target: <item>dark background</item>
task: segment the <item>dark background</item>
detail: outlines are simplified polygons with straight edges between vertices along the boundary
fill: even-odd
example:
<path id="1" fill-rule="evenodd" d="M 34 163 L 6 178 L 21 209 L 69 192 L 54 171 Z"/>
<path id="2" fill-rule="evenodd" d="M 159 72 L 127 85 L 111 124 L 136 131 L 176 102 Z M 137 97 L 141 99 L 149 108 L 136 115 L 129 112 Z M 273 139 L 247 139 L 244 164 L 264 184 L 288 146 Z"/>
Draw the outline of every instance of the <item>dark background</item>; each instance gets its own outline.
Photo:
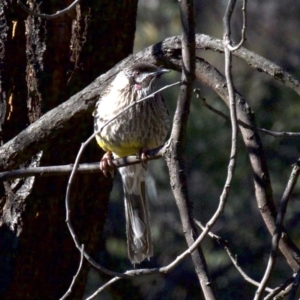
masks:
<path id="1" fill-rule="evenodd" d="M 75 11 L 59 19 L 40 23 L 39 39 L 46 44 L 45 52 L 40 51 L 44 66 L 36 65 L 39 92 L 28 93 L 28 62 L 32 55 L 26 41 L 24 20 L 28 17 L 13 1 L 8 1 L 5 12 L 7 23 L 19 19 L 15 39 L 7 38 L 4 65 L 0 65 L 2 73 L 1 81 L 7 102 L 10 94 L 14 95 L 14 110 L 9 120 L 4 123 L 1 139 L 6 142 L 35 119 L 27 105 L 33 99 L 39 102 L 41 114 L 58 105 L 125 57 L 170 36 L 182 34 L 178 1 L 140 0 L 137 12 L 136 33 L 135 28 L 136 6 L 132 1 L 82 1 L 82 17 L 79 30 L 79 61 L 70 59 L 74 53 L 70 52 L 72 21 L 75 17 Z M 6 227 L 11 223 L 1 214 L 0 242 L 11 247 L 2 247 L 0 254 L 3 261 L 8 262 L 9 270 L 0 264 L 1 277 L 7 299 L 58 299 L 67 289 L 78 265 L 79 255 L 68 233 L 65 222 L 64 200 L 67 178 L 38 178 L 28 197 L 16 199 L 22 204 L 14 229 Z M 80 176 L 75 184 L 72 206 L 76 232 L 94 257 L 107 268 L 122 272 L 133 268 L 127 256 L 123 194 L 120 177 L 116 176 L 108 204 L 111 182 L 97 176 Z M 205 108 L 197 98 L 193 97 L 187 135 L 186 162 L 190 198 L 193 202 L 195 218 L 205 224 L 215 211 L 225 182 L 229 157 L 231 131 L 229 123 Z M 271 237 L 263 222 L 255 199 L 252 175 L 247 151 L 239 138 L 237 167 L 226 209 L 212 231 L 228 241 L 229 247 L 243 269 L 253 279 L 260 281 L 265 269 L 271 246 Z M 300 59 L 300 0 L 274 1 L 252 0 L 248 4 L 247 40 L 245 47 L 278 64 L 299 79 Z M 239 59 L 233 59 L 234 84 L 253 110 L 259 127 L 277 131 L 299 131 L 299 95 L 266 75 L 253 70 Z M 149 163 L 150 172 L 148 188 L 154 248 L 154 257 L 148 262 L 143 262 L 139 267 L 154 267 L 167 265 L 186 249 L 179 216 L 169 184 L 168 171 L 163 160 Z M 124 299 L 163 300 L 202 299 L 200 287 L 190 258 L 186 258 L 171 273 L 118 281 L 96 299 Z M 252 299 L 256 289 L 244 280 L 232 264 L 222 246 L 207 237 L 203 243 L 203 249 L 219 299 Z M 266 154 L 276 205 L 278 205 L 291 171 L 291 166 L 299 157 L 299 138 L 276 138 L 260 134 Z M 72 163 L 81 143 L 92 133 L 92 117 L 90 112 L 60 134 L 44 152 L 41 165 Z M 195 1 L 196 17 L 196 32 L 222 39 L 222 20 L 228 1 Z M 70 299 L 81 299 L 88 274 L 85 295 L 89 295 L 100 285 L 108 281 L 108 277 L 92 269 L 86 264 Z M 284 225 L 295 243 L 300 247 L 299 225 L 300 215 L 299 203 L 300 185 L 297 183 L 286 214 Z M 292 275 L 292 271 L 280 254 L 269 284 L 273 289 Z M 210 104 L 229 115 L 228 109 L 217 95 L 203 85 L 195 84 Z M 196 53 L 224 73 L 224 58 L 222 54 L 203 50 Z M 242 23 L 241 1 L 238 1 L 232 23 L 233 40 L 239 42 Z M 53 13 L 68 5 L 71 1 L 49 1 L 40 6 L 43 12 Z M 172 118 L 177 98 L 177 87 L 163 93 Z M 98 161 L 103 153 L 93 142 L 84 156 L 84 161 Z M 160 79 L 161 86 L 178 80 L 181 75 L 173 72 Z M 86 39 L 83 44 L 85 17 L 90 18 Z M 7 208 L 7 200 L 3 197 L 0 204 L 2 214 Z M 13 191 L 19 197 L 18 190 Z M 38 61 L 38 54 L 33 63 Z"/>

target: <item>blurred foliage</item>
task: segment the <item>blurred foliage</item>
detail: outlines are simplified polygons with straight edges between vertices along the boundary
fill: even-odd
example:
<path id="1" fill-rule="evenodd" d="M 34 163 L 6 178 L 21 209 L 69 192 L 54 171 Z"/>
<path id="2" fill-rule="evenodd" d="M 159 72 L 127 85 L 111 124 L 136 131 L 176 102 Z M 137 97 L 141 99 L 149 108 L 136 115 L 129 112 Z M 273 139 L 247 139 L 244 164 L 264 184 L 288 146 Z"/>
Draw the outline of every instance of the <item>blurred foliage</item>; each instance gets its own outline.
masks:
<path id="1" fill-rule="evenodd" d="M 189 181 L 189 192 L 194 208 L 194 216 L 204 224 L 211 217 L 215 210 L 225 181 L 230 148 L 230 124 L 202 106 L 201 102 L 194 97 L 191 108 L 186 147 L 186 170 Z M 258 282 L 263 274 L 269 254 L 271 237 L 265 227 L 257 207 L 248 155 L 240 137 L 238 148 L 238 160 L 233 184 L 225 211 L 213 229 L 215 233 L 228 240 L 229 247 L 246 273 Z M 297 78 L 299 77 L 300 63 L 299 55 L 300 41 L 298 30 L 300 26 L 300 0 L 275 1 L 267 0 L 263 1 L 253 0 L 248 3 L 248 17 L 247 40 L 244 46 L 278 64 Z M 247 101 L 255 113 L 258 126 L 276 131 L 300 131 L 299 117 L 300 113 L 299 96 L 281 84 L 263 74 L 253 70 L 239 59 L 233 59 L 234 82 L 237 89 Z M 142 263 L 140 267 L 153 267 L 166 265 L 187 248 L 182 232 L 179 215 L 170 188 L 167 168 L 163 160 L 150 163 L 150 173 L 148 185 L 154 248 L 154 256 L 151 261 Z M 122 296 L 112 299 L 143 299 L 147 300 L 162 299 L 201 299 L 200 288 L 192 266 L 191 259 L 187 258 L 169 274 L 165 275 L 136 278 L 129 281 L 121 281 L 111 287 L 114 291 L 118 290 Z M 141 0 L 139 6 L 135 47 L 135 52 L 170 36 L 181 34 L 181 25 L 177 1 Z M 256 289 L 245 281 L 233 266 L 223 248 L 208 238 L 202 244 L 212 278 L 216 286 L 218 299 L 252 299 Z M 102 253 L 110 267 L 113 266 L 117 272 L 132 268 L 127 258 L 122 187 L 117 175 L 111 201 L 105 231 L 102 237 L 107 240 L 107 253 Z M 299 157 L 299 138 L 276 138 L 260 134 L 268 161 L 275 201 L 279 202 L 291 172 L 291 166 Z M 222 19 L 228 1 L 207 1 L 195 0 L 197 32 L 207 34 L 217 38 L 222 38 Z M 285 226 L 300 248 L 299 226 L 300 212 L 298 201 L 300 192 L 300 183 L 297 184 L 286 215 Z M 275 287 L 291 276 L 292 272 L 280 254 L 277 266 L 268 286 Z M 200 85 L 202 94 L 211 105 L 228 114 L 228 109 L 213 91 Z M 206 59 L 223 73 L 224 57 L 220 54 L 202 50 L 196 54 Z M 234 40 L 238 41 L 240 37 L 241 19 L 241 1 L 238 1 L 232 23 Z M 174 112 L 177 96 L 177 88 L 163 92 L 172 117 Z M 178 80 L 179 75 L 174 72 L 161 79 L 161 85 Z"/>

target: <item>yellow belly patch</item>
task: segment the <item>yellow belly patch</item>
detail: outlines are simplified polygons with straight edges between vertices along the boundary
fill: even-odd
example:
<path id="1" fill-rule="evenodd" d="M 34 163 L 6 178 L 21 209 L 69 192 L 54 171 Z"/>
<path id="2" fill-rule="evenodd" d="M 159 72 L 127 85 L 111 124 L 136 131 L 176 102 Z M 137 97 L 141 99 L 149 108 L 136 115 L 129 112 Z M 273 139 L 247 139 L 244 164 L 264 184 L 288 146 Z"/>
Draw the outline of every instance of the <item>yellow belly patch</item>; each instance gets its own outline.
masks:
<path id="1" fill-rule="evenodd" d="M 110 151 L 114 153 L 119 157 L 123 157 L 131 155 L 135 155 L 140 149 L 144 147 L 139 141 L 133 142 L 133 141 L 119 145 L 113 145 L 104 140 L 100 137 L 97 134 L 96 139 L 96 140 L 100 147 L 105 151 Z M 150 146 L 149 149 L 151 148 Z"/>

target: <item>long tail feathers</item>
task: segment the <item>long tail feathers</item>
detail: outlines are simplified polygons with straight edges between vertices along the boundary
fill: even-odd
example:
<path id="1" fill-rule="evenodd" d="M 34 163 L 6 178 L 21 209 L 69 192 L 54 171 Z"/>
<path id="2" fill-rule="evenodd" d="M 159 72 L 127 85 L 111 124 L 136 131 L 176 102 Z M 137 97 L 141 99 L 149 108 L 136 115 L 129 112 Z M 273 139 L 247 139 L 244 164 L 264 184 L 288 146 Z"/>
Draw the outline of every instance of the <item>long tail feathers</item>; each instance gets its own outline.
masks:
<path id="1" fill-rule="evenodd" d="M 125 197 L 125 205 L 126 225 L 128 249 L 129 260 L 134 264 L 139 263 L 145 259 L 150 258 L 153 254 L 149 218 L 149 213 L 145 190 L 145 185 L 146 169 L 139 164 L 119 168 L 122 178 Z"/>

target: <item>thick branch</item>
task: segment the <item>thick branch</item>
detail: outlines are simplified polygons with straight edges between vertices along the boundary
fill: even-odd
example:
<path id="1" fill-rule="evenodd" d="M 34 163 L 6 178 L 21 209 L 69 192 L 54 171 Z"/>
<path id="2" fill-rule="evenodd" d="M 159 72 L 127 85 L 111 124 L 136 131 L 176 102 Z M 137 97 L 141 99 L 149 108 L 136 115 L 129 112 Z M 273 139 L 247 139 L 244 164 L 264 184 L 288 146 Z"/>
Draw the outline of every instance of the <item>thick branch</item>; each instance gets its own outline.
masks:
<path id="1" fill-rule="evenodd" d="M 0 170 L 7 170 L 15 168 L 27 160 L 33 155 L 50 145 L 53 139 L 59 135 L 63 135 L 63 129 L 69 126 L 73 126 L 78 118 L 85 114 L 90 114 L 99 96 L 116 73 L 129 64 L 142 60 L 178 70 L 180 69 L 181 62 L 177 60 L 172 63 L 173 56 L 177 57 L 181 55 L 181 39 L 178 37 L 171 37 L 153 46 L 147 48 L 127 58 L 106 73 L 99 77 L 82 91 L 76 94 L 62 104 L 47 113 L 4 145 L 0 147 Z M 244 48 L 241 48 L 232 54 L 243 59 L 252 67 L 269 75 L 282 82 L 295 91 L 300 95 L 300 83 L 288 73 L 283 71 L 281 67 Z M 196 35 L 196 47 L 199 49 L 208 49 L 223 52 L 223 45 L 221 40 L 218 40 L 205 35 Z"/>
<path id="2" fill-rule="evenodd" d="M 266 269 L 260 285 L 257 291 L 254 300 L 260 300 L 273 270 L 275 266 L 277 255 L 278 246 L 283 230 L 283 222 L 289 200 L 296 184 L 297 180 L 299 176 L 300 168 L 300 161 L 297 161 L 293 168 L 291 175 L 286 188 L 282 197 L 280 204 L 280 208 L 278 213 L 276 217 L 276 226 L 275 231 L 272 238 L 272 246 L 271 251 Z"/>
<path id="3" fill-rule="evenodd" d="M 117 66 L 104 75 L 99 77 L 92 83 L 83 90 L 73 96 L 67 101 L 45 114 L 38 120 L 29 126 L 15 137 L 0 148 L 0 170 L 8 170 L 16 167 L 20 164 L 28 160 L 31 156 L 50 145 L 53 140 L 59 135 L 63 135 L 65 129 L 76 124 L 76 121 L 84 114 L 89 113 L 91 114 L 96 101 L 103 90 L 108 84 L 114 75 L 118 72 L 120 67 Z"/>
<path id="4" fill-rule="evenodd" d="M 192 94 L 195 68 L 195 42 L 193 0 L 181 0 L 179 3 L 183 31 L 182 36 L 182 82 L 179 91 L 176 111 L 174 117 L 172 130 L 169 145 L 166 149 L 164 156 L 166 160 L 169 170 L 171 185 L 176 202 L 179 211 L 184 234 L 189 247 L 194 243 L 197 237 L 197 233 L 192 215 L 191 206 L 188 194 L 187 185 L 187 179 L 185 174 L 184 161 L 183 157 L 185 150 L 186 130 L 190 107 L 191 98 Z M 205 299 L 215 299 L 211 284 L 205 258 L 199 245 L 191 254 L 195 270 L 197 274 Z"/>
<path id="5" fill-rule="evenodd" d="M 285 85 L 293 90 L 300 95 L 300 82 L 290 74 L 281 67 L 272 62 L 265 58 L 245 48 L 242 47 L 232 53 L 233 55 L 242 59 L 252 68 L 256 69 L 257 71 L 262 72 L 285 84 Z M 222 53 L 224 51 L 222 41 L 208 36 L 203 34 L 198 34 L 200 35 L 196 35 L 196 49 L 208 49 L 213 51 L 217 51 Z"/>
<path id="6" fill-rule="evenodd" d="M 255 192 L 257 203 L 265 223 L 270 233 L 273 234 L 275 226 L 276 209 L 274 203 L 268 169 L 266 160 L 261 141 L 259 135 L 254 130 L 240 126 L 240 131 L 249 154 L 250 161 L 253 171 Z M 210 87 L 222 98 L 225 103 L 229 106 L 228 94 L 224 77 L 215 69 L 203 60 L 198 60 L 196 71 L 196 78 Z M 295 272 L 298 270 L 300 263 L 300 251 L 289 238 L 287 234 L 280 240 L 279 247 L 285 256 L 289 264 Z M 253 127 L 255 124 L 254 115 L 245 100 L 235 91 L 237 115 L 238 119 L 244 123 Z M 173 60 L 174 64 L 177 60 Z"/>

